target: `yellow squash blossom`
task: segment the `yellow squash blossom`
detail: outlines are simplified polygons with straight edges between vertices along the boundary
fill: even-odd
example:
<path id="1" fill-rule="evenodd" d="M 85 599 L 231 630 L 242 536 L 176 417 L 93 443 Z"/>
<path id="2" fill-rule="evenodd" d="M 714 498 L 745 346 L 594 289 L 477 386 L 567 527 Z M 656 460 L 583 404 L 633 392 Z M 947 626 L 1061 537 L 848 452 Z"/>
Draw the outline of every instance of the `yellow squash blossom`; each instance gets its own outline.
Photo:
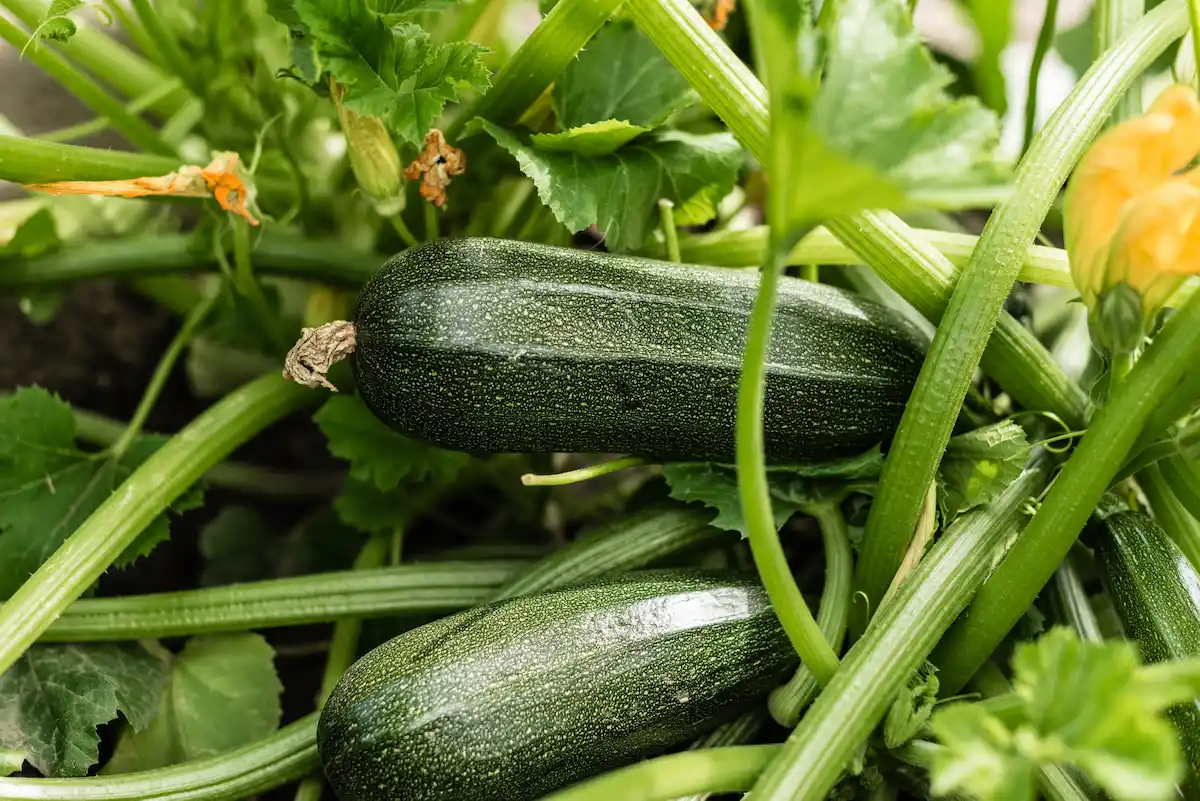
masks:
<path id="1" fill-rule="evenodd" d="M 1191 87 L 1175 84 L 1162 91 L 1145 114 L 1119 123 L 1096 140 L 1076 169 L 1068 186 L 1065 211 L 1066 241 L 1073 280 L 1092 313 L 1100 342 L 1121 351 L 1132 349 L 1151 320 L 1189 275 L 1200 273 L 1200 171 L 1183 171 L 1200 151 L 1200 99 Z M 1132 338 L 1105 328 L 1132 313 L 1137 331 Z"/>

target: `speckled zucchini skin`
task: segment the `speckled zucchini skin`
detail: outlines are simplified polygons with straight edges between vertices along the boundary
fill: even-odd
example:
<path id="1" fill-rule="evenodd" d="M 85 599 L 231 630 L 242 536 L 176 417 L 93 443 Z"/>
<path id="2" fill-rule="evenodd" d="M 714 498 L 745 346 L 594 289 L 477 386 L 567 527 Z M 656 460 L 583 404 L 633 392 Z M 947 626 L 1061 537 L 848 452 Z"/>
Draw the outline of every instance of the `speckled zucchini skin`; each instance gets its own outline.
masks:
<path id="1" fill-rule="evenodd" d="M 478 452 L 581 452 L 632 453 L 664 460 L 733 460 L 736 395 L 745 333 L 757 286 L 757 275 L 727 269 L 687 267 L 650 260 L 502 240 L 470 238 L 441 240 L 392 258 L 360 293 L 356 314 L 357 346 L 354 362 L 361 395 L 375 415 L 400 432 L 450 449 Z M 769 363 L 765 413 L 765 444 L 769 462 L 794 463 L 859 453 L 888 438 L 897 426 L 924 356 L 923 336 L 896 312 L 839 289 L 786 278 L 780 288 Z"/>
<path id="2" fill-rule="evenodd" d="M 1105 519 L 1103 535 L 1097 538 L 1096 548 L 1102 579 L 1118 613 L 1127 637 L 1136 642 L 1145 663 L 1200 657 L 1200 576 L 1159 525 L 1149 516 L 1136 512 L 1121 512 Z M 1200 700 L 1172 707 L 1167 713 L 1177 727 L 1190 767 L 1189 789 L 1184 798 L 1200 798 L 1200 787 L 1195 778 L 1200 771 Z"/>
<path id="3" fill-rule="evenodd" d="M 326 775 L 341 801 L 524 801 L 683 743 L 758 702 L 796 666 L 794 653 L 759 583 L 729 577 L 676 571 L 655 571 L 499 602 L 460 613 L 407 632 L 364 655 L 340 680 L 321 714 L 317 742 Z"/>

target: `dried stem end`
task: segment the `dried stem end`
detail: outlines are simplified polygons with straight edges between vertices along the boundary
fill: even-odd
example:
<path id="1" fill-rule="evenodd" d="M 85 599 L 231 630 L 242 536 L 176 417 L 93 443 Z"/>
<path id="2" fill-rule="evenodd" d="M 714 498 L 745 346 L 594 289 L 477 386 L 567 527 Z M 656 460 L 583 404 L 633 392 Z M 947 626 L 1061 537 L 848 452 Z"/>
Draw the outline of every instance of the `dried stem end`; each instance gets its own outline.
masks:
<path id="1" fill-rule="evenodd" d="M 351 321 L 334 321 L 315 328 L 303 328 L 301 338 L 286 356 L 282 374 L 284 378 L 309 388 L 325 387 L 336 393 L 337 388 L 325 378 L 330 367 L 356 351 L 356 329 Z"/>

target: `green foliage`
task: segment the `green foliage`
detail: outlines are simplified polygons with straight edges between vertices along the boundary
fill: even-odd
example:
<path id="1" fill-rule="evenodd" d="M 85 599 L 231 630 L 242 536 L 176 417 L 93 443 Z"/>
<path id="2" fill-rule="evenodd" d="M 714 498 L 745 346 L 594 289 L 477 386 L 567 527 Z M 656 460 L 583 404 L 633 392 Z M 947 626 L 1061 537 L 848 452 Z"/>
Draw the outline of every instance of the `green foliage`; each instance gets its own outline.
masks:
<path id="1" fill-rule="evenodd" d="M 768 472 L 776 530 L 780 529 L 795 514 L 813 505 L 838 500 L 851 490 L 868 491 L 882 469 L 883 458 L 878 446 L 864 454 L 843 460 L 799 466 L 771 468 Z M 732 465 L 702 463 L 670 463 L 663 466 L 663 474 L 670 488 L 670 496 L 684 502 L 700 502 L 717 512 L 710 525 L 747 535 L 747 528 L 738 491 L 736 471 Z"/>
<path id="2" fill-rule="evenodd" d="M 1162 712 L 1195 692 L 1188 681 L 1141 666 L 1135 645 L 1127 641 L 1083 642 L 1068 628 L 1055 628 L 1035 642 L 1018 645 L 1012 661 L 1015 693 L 1022 703 L 1022 721 L 1012 726 L 975 703 L 954 703 L 938 710 L 932 718 L 932 729 L 945 748 L 936 755 L 932 769 L 934 793 L 962 792 L 984 801 L 1034 799 L 1034 770 L 1040 765 L 1063 764 L 1079 767 L 1116 801 L 1152 801 L 1174 797 L 1176 783 L 1184 776 L 1184 758 L 1175 732 Z"/>
<path id="3" fill-rule="evenodd" d="M 938 474 L 938 503 L 942 521 L 949 521 L 959 514 L 987 503 L 1000 494 L 1022 471 L 1029 452 L 1029 446 L 1024 430 L 1011 421 L 1003 421 L 952 437 L 949 441 Z"/>
<path id="4" fill-rule="evenodd" d="M 0 260 L 11 258 L 33 258 L 56 249 L 61 245 L 53 212 L 48 208 L 41 208 L 24 220 L 9 240 L 0 244 Z"/>
<path id="5" fill-rule="evenodd" d="M 556 133 L 533 134 L 529 139 L 536 150 L 574 153 L 583 156 L 603 156 L 614 152 L 633 139 L 649 131 L 649 128 L 632 125 L 628 122 L 611 119 L 605 121 L 588 123 Z"/>
<path id="6" fill-rule="evenodd" d="M 283 687 L 275 671 L 273 649 L 260 635 L 248 634 L 191 638 L 180 654 L 171 658 L 169 680 L 159 699 L 157 713 L 149 725 L 141 728 L 130 726 L 125 729 L 112 757 L 105 766 L 104 773 L 125 773 L 162 767 L 218 754 L 259 740 L 277 729 L 281 716 L 280 699 Z"/>
<path id="7" fill-rule="evenodd" d="M 74 448 L 75 425 L 69 406 L 40 388 L 26 388 L 0 400 L 0 598 L 8 597 L 42 564 L 113 491 L 116 486 L 161 445 L 165 438 L 148 436 L 138 441 L 122 459 L 116 461 L 101 454 L 84 453 Z M 117 562 L 117 566 L 128 564 L 170 536 L 168 516 L 164 514 L 145 530 Z M 177 501 L 172 510 L 179 512 L 200 506 L 203 497 L 195 490 Z"/>
<path id="8" fill-rule="evenodd" d="M 936 675 L 936 668 L 927 662 L 898 696 L 889 709 L 884 722 L 883 737 L 885 745 L 890 749 L 898 748 L 924 731 L 930 720 L 937 702 L 940 685 Z"/>
<path id="9" fill-rule="evenodd" d="M 633 126 L 649 130 L 661 126 L 676 112 L 696 102 L 696 95 L 687 82 L 652 43 L 630 23 L 611 23 L 596 35 L 575 61 L 571 63 L 554 85 L 553 100 L 560 128 L 569 129 L 608 120 L 626 122 Z"/>
<path id="10" fill-rule="evenodd" d="M 484 91 L 489 86 L 488 71 L 482 61 L 486 49 L 468 42 L 435 44 L 421 26 L 399 21 L 425 8 L 426 4 L 398 2 L 386 4 L 381 14 L 371 9 L 365 0 L 273 0 L 270 13 L 293 30 L 295 68 L 308 83 L 315 84 L 328 74 L 345 93 L 340 103 L 348 110 L 381 119 L 395 133 L 411 144 L 420 145 L 448 102 L 456 100 L 464 90 Z"/>
<path id="11" fill-rule="evenodd" d="M 168 676 L 165 665 L 143 647 L 134 644 L 94 644 L 86 645 L 40 645 L 32 647 L 8 670 L 0 674 L 0 748 L 20 750 L 30 764 L 47 776 L 84 776 L 98 758 L 97 726 L 115 719 L 119 711 L 134 729 L 144 729 L 153 721 L 160 691 Z"/>
<path id="12" fill-rule="evenodd" d="M 432 501 L 438 490 L 452 483 L 470 460 L 467 454 L 441 449 L 407 438 L 389 428 L 373 415 L 359 397 L 339 395 L 327 401 L 314 417 L 327 439 L 331 453 L 350 462 L 350 477 L 334 506 L 346 523 L 368 532 L 389 531 L 407 520 L 422 504 L 421 495 Z"/>
<path id="13" fill-rule="evenodd" d="M 547 204 L 557 220 L 573 232 L 595 225 L 603 232 L 609 249 L 630 250 L 642 246 L 654 225 L 654 210 L 659 199 L 665 198 L 680 205 L 711 189 L 722 197 L 730 191 L 742 159 L 740 148 L 729 133 L 699 135 L 675 131 L 659 131 L 636 139 L 614 151 L 597 155 L 547 150 L 499 126 L 484 121 L 483 128 L 516 159 L 523 173 L 532 179 L 543 203 Z"/>

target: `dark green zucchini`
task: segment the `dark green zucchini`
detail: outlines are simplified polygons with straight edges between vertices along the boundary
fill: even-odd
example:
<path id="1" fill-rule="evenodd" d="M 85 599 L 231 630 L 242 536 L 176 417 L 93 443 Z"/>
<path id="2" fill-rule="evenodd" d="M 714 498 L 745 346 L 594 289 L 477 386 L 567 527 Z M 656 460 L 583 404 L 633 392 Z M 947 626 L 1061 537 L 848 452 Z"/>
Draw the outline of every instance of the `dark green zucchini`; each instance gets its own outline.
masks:
<path id="1" fill-rule="evenodd" d="M 632 453 L 663 460 L 733 460 L 737 387 L 746 329 L 758 282 L 754 274 L 502 240 L 472 238 L 443 240 L 394 256 L 360 292 L 355 319 L 355 368 L 360 394 L 374 414 L 396 430 L 446 448 L 478 452 L 577 452 Z M 800 462 L 857 454 L 888 438 L 898 424 L 923 358 L 924 336 L 897 312 L 839 289 L 787 278 L 780 289 L 769 364 L 765 408 L 765 445 L 769 462 Z"/>
<path id="2" fill-rule="evenodd" d="M 1097 538 L 1096 549 L 1102 577 L 1128 638 L 1137 642 L 1144 660 L 1149 663 L 1174 659 L 1200 657 L 1200 576 L 1159 525 L 1146 514 L 1135 512 L 1120 512 L 1105 519 L 1103 535 Z M 1177 728 L 1189 765 L 1189 797 L 1195 798 L 1200 767 L 1200 698 L 1175 707 L 1167 712 Z"/>
<path id="3" fill-rule="evenodd" d="M 796 666 L 795 654 L 758 582 L 693 572 L 655 571 L 497 602 L 451 616 L 407 632 L 366 654 L 342 677 L 321 713 L 317 742 L 325 774 L 342 801 L 397 799 L 408 801 L 524 801 L 689 741 L 761 702 Z"/>

